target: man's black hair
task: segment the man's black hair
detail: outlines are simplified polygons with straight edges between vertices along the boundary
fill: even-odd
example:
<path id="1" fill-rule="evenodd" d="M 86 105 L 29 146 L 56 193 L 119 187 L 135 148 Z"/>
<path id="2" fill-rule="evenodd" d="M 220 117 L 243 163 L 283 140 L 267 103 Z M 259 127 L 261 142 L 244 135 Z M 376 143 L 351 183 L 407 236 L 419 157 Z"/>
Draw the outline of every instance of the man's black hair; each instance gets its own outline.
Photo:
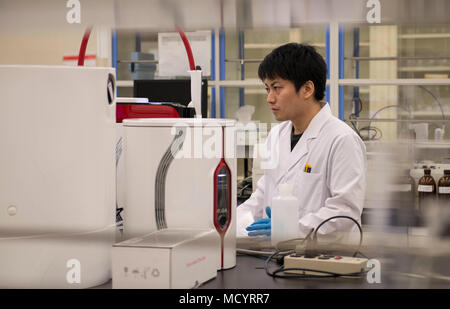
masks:
<path id="1" fill-rule="evenodd" d="M 316 100 L 321 101 L 324 97 L 326 82 L 327 69 L 326 64 L 322 56 L 311 46 L 306 44 L 288 43 L 277 48 L 267 55 L 261 63 L 258 70 L 258 76 L 263 82 L 266 78 L 273 79 L 278 77 L 293 82 L 298 93 L 302 85 L 309 80 L 313 82 L 315 89 L 314 96 Z"/>

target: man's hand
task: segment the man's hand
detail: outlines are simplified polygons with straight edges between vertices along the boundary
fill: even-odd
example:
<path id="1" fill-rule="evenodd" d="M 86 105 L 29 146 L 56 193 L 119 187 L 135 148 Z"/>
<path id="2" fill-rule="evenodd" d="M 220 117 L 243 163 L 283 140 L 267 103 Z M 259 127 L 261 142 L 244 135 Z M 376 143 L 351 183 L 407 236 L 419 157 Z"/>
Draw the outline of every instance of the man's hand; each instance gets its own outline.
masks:
<path id="1" fill-rule="evenodd" d="M 266 218 L 260 219 L 254 222 L 249 226 L 245 229 L 248 231 L 248 236 L 269 235 L 271 234 L 271 209 L 268 205 L 265 210 L 268 217 L 269 218 Z"/>

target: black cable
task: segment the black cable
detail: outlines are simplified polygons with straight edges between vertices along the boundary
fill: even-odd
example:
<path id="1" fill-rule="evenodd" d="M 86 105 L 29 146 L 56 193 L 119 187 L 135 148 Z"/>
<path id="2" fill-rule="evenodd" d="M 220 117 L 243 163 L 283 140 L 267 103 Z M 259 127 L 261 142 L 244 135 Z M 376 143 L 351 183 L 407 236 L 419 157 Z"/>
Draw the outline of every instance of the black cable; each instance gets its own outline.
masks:
<path id="1" fill-rule="evenodd" d="M 363 139 L 360 133 L 360 131 L 357 127 L 355 122 L 351 121 L 351 119 L 355 119 L 357 118 L 355 113 L 353 113 L 349 115 L 350 122 L 358 135 L 359 135 L 360 138 Z M 363 103 L 360 97 L 353 97 L 352 100 L 352 102 L 356 102 L 357 100 L 359 104 L 359 112 L 361 112 L 363 107 Z"/>
<path id="2" fill-rule="evenodd" d="M 264 267 L 267 275 L 276 278 L 300 278 L 304 279 L 317 278 L 356 277 L 360 277 L 369 271 L 362 271 L 357 273 L 341 274 L 330 272 L 310 269 L 296 268 L 285 268 L 282 266 L 270 273 L 269 266 L 270 261 L 277 255 L 283 251 L 277 250 L 265 261 Z M 360 239 L 358 247 L 353 256 L 354 258 L 359 254 L 363 255 L 366 258 L 360 251 L 363 239 L 363 232 L 361 226 L 358 221 L 351 217 L 347 216 L 333 216 L 321 222 L 316 229 L 312 229 L 308 234 L 303 240 L 302 243 L 307 240 L 308 240 L 310 235 L 314 232 L 312 241 L 315 243 L 317 242 L 317 233 L 321 226 L 331 220 L 343 218 L 344 219 L 348 219 L 354 222 L 357 226 L 360 232 Z M 323 275 L 315 275 L 297 274 L 277 275 L 278 273 L 286 271 L 306 271 L 325 274 Z M 283 258 L 284 257 L 295 252 L 293 249 L 282 254 Z"/>
<path id="3" fill-rule="evenodd" d="M 349 120 L 353 127 L 355 131 L 362 140 L 378 140 L 382 138 L 382 132 L 379 128 L 371 126 L 367 127 L 368 126 L 358 129 L 358 128 L 355 121 L 351 121 L 354 119 L 357 119 L 355 113 L 353 113 L 349 115 Z M 359 103 L 359 112 L 361 112 L 363 108 L 363 102 L 360 97 L 353 97 L 352 102 L 354 102 L 358 101 Z M 367 130 L 368 132 L 368 136 L 366 137 L 362 136 L 361 131 L 364 131 L 362 130 Z M 371 136 L 370 135 L 370 131 L 375 131 L 375 135 Z M 380 137 L 376 138 L 378 133 L 380 134 Z"/>
<path id="4" fill-rule="evenodd" d="M 359 251 L 358 254 L 359 254 L 363 257 L 367 259 L 371 259 L 370 258 L 366 256 L 366 255 Z"/>
<path id="5" fill-rule="evenodd" d="M 442 116 L 444 122 L 446 120 L 445 117 L 444 111 L 443 110 L 442 105 L 438 98 L 434 95 L 434 93 L 427 88 L 421 85 L 417 85 L 417 87 L 418 87 L 426 92 L 432 96 L 432 97 L 439 106 Z"/>
<path id="6" fill-rule="evenodd" d="M 378 113 L 385 109 L 394 107 L 398 109 L 403 108 L 409 113 L 411 118 L 411 112 L 410 107 L 408 104 L 409 109 L 399 105 L 390 105 L 381 108 L 377 110 L 371 118 L 370 118 L 368 126 L 364 127 L 365 128 L 358 129 L 354 122 L 352 121 L 353 117 L 357 118 L 353 112 L 349 117 L 350 121 L 353 127 L 358 134 L 362 140 L 378 140 L 382 138 L 382 132 L 379 128 L 371 126 L 372 121 Z M 442 108 L 442 106 L 439 101 L 433 93 L 423 86 L 418 86 L 422 89 L 428 93 L 433 97 L 440 107 L 443 117 L 445 121 L 445 117 Z M 352 102 L 358 101 L 360 104 L 360 112 L 363 106 L 362 101 L 359 97 L 353 97 Z M 362 130 L 367 130 L 368 134 L 367 138 L 363 138 L 361 134 Z M 375 135 L 370 136 L 370 131 L 375 131 Z M 377 133 L 380 132 L 380 137 L 377 138 Z"/>
<path id="7" fill-rule="evenodd" d="M 266 256 L 259 255 L 245 252 L 246 253 L 242 252 L 236 252 L 237 256 L 249 256 L 264 260 L 268 259 L 266 257 Z"/>
<path id="8" fill-rule="evenodd" d="M 294 241 L 299 240 L 301 241 L 299 245 L 303 244 L 306 240 L 308 240 L 314 231 L 313 227 L 308 234 L 303 238 L 296 238 L 290 239 L 276 243 L 275 247 L 276 249 L 276 251 L 281 251 L 278 246 L 282 245 L 281 244 L 290 242 Z"/>
<path id="9" fill-rule="evenodd" d="M 351 119 L 356 119 L 356 115 L 353 113 L 349 115 L 349 118 L 350 122 L 352 125 L 355 131 L 362 140 L 364 140 L 360 133 L 360 129 L 357 128 L 356 123 Z"/>
<path id="10" fill-rule="evenodd" d="M 359 105 L 359 112 L 363 111 L 362 110 L 362 106 L 363 107 L 362 101 L 360 97 L 355 97 L 355 95 L 352 99 L 352 102 L 358 101 Z"/>
<path id="11" fill-rule="evenodd" d="M 355 273 L 340 274 L 338 273 L 324 271 L 308 269 L 304 268 L 284 268 L 280 267 L 280 268 L 276 270 L 272 273 L 273 277 L 280 278 L 301 278 L 305 279 L 316 278 L 327 278 L 334 277 L 332 278 L 343 277 L 360 277 L 368 272 L 369 271 L 363 271 Z M 325 275 L 306 275 L 298 274 L 277 275 L 277 273 L 284 271 L 306 271 L 319 273 L 323 273 Z"/>
<path id="12" fill-rule="evenodd" d="M 386 106 L 376 111 L 374 115 L 372 116 L 370 121 L 368 127 L 365 127 L 358 130 L 354 122 L 350 121 L 355 130 L 362 139 L 362 137 L 360 133 L 361 130 L 367 130 L 368 132 L 372 129 L 371 124 L 372 120 L 376 115 L 379 112 L 387 108 L 397 107 L 398 108 L 403 108 L 402 106 L 396 105 L 389 105 L 391 106 Z M 416 86 L 429 94 L 438 105 L 440 109 L 444 123 L 446 119 L 444 111 L 441 103 L 435 94 L 430 90 L 424 86 L 420 85 L 416 85 Z M 358 101 L 360 107 L 359 112 L 361 112 L 363 106 L 362 101 L 360 97 L 355 97 L 355 95 L 352 99 L 352 103 Z M 377 140 L 381 139 L 382 135 L 382 133 L 380 129 L 373 127 L 374 128 L 379 131 L 381 135 Z M 375 140 L 376 135 L 371 138 L 369 132 L 369 139 L 367 140 Z M 353 115 L 356 119 L 356 115 L 353 113 L 349 117 L 351 120 Z M 410 109 L 408 109 L 404 108 L 407 112 L 411 114 L 411 113 Z"/>
<path id="13" fill-rule="evenodd" d="M 286 279 L 293 278 L 310 279 L 314 278 L 347 277 L 360 277 L 368 272 L 368 270 L 355 273 L 340 274 L 338 273 L 324 271 L 304 268 L 285 268 L 282 266 L 278 268 L 272 272 L 269 271 L 269 263 L 276 255 L 281 253 L 281 251 L 276 251 L 266 260 L 265 264 L 265 268 L 266 274 L 272 277 L 277 278 L 282 278 Z M 286 271 L 305 271 L 324 274 L 325 275 L 298 274 L 294 274 L 276 275 L 281 272 L 285 272 Z M 290 251 L 283 254 L 285 256 L 293 253 L 295 251 Z"/>
<path id="14" fill-rule="evenodd" d="M 361 128 L 358 130 L 363 131 L 367 131 L 367 136 L 363 137 L 363 140 L 375 140 L 377 133 L 378 132 L 375 127 L 366 127 L 368 126 Z M 375 132 L 375 135 L 371 136 L 371 133 L 369 133 L 373 131 Z"/>
<path id="15" fill-rule="evenodd" d="M 251 183 L 249 183 L 247 184 L 240 189 L 238 190 L 240 190 L 238 194 L 238 196 L 241 196 L 245 189 L 246 189 L 251 185 L 253 184 Z"/>
<path id="16" fill-rule="evenodd" d="M 333 216 L 321 222 L 319 225 L 315 230 L 313 237 L 313 241 L 317 242 L 317 233 L 321 226 L 327 222 L 333 219 L 339 219 L 339 218 L 352 220 L 357 226 L 360 232 L 360 241 L 357 249 L 353 256 L 354 257 L 358 254 L 359 250 L 361 247 L 363 239 L 363 233 L 362 229 L 360 225 L 354 218 L 347 216 Z"/>
<path id="17" fill-rule="evenodd" d="M 399 108 L 405 109 L 409 114 L 411 119 L 411 110 L 399 105 L 387 105 L 389 106 L 385 106 L 377 110 L 371 118 L 370 118 L 368 126 L 370 131 L 372 121 L 378 113 L 386 109 L 390 108 L 394 108 L 401 109 Z"/>
<path id="18" fill-rule="evenodd" d="M 274 256 L 281 253 L 282 251 L 277 249 L 266 261 L 264 266 L 265 270 L 268 275 L 272 276 L 273 275 L 269 272 L 269 268 L 268 264 Z M 309 233 L 303 239 L 299 239 L 301 240 L 300 244 L 302 244 L 307 240 L 309 239 L 314 230 L 315 229 L 311 229 Z M 295 239 L 293 239 L 280 242 L 276 244 L 276 248 L 278 248 L 278 246 L 280 243 L 289 242 L 287 241 L 297 240 L 297 238 Z M 295 250 L 291 250 L 286 252 L 288 253 L 286 254 L 290 254 L 294 252 L 295 252 Z M 286 255 L 285 253 L 284 257 Z"/>
<path id="19" fill-rule="evenodd" d="M 268 274 L 269 276 L 273 276 L 273 273 L 270 273 L 269 268 L 269 263 L 275 255 L 279 254 L 282 252 L 277 250 L 270 256 L 266 259 L 264 266 L 267 275 Z M 288 251 L 288 255 L 296 251 L 292 250 L 290 250 L 292 251 Z M 283 268 L 282 266 L 281 268 Z"/>
<path id="20" fill-rule="evenodd" d="M 382 135 L 382 131 L 378 128 L 373 126 L 369 127 L 367 126 L 360 129 L 358 130 L 362 131 L 366 130 L 368 133 L 367 137 L 362 137 L 363 140 L 377 140 L 381 139 Z M 375 131 L 375 135 L 371 136 L 370 135 L 370 131 Z M 380 137 L 377 138 L 377 134 L 380 133 Z"/>
<path id="21" fill-rule="evenodd" d="M 381 129 L 380 129 L 376 127 L 373 127 L 376 129 L 377 133 L 379 132 L 380 133 L 380 137 L 376 138 L 375 138 L 376 136 L 376 135 L 372 138 L 377 140 L 378 140 L 382 138 L 383 135 Z"/>

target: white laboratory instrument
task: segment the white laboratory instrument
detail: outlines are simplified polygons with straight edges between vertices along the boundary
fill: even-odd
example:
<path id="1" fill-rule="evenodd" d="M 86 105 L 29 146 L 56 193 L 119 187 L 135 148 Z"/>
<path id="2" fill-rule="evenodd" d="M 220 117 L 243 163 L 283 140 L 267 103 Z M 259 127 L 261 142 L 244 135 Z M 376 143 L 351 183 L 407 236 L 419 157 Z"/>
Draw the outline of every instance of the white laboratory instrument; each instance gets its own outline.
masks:
<path id="1" fill-rule="evenodd" d="M 123 210 L 124 200 L 124 179 L 123 175 L 124 171 L 124 161 L 125 160 L 121 159 L 123 151 L 123 132 L 122 120 L 118 118 L 122 116 L 119 110 L 120 104 L 148 104 L 149 102 L 148 98 L 119 97 L 116 97 L 116 164 L 116 219 L 118 226 L 116 237 L 117 242 L 122 240 L 122 234 L 121 232 L 123 225 L 121 214 Z"/>
<path id="2" fill-rule="evenodd" d="M 0 288 L 86 288 L 102 284 L 111 278 L 111 246 L 114 241 L 115 221 L 115 161 L 114 152 L 116 140 L 115 115 L 115 72 L 113 68 L 45 66 L 0 65 L 0 142 L 2 150 L 0 156 Z"/>
<path id="3" fill-rule="evenodd" d="M 212 229 L 216 230 L 216 240 L 220 245 L 221 254 L 217 262 L 217 269 L 227 269 L 236 266 L 236 228 L 235 224 L 236 214 L 236 158 L 234 154 L 235 140 L 234 121 L 221 119 L 181 118 L 165 118 L 161 119 L 127 119 L 123 121 L 124 137 L 125 182 L 125 203 L 123 216 L 124 224 L 124 240 L 167 228 L 179 228 Z"/>
<path id="4" fill-rule="evenodd" d="M 171 288 L 180 289 L 194 288 L 217 276 L 217 261 L 220 257 L 220 244 L 217 240 L 217 232 L 212 229 L 172 229 L 168 228 L 156 231 L 142 237 L 133 238 L 114 245 L 112 251 L 112 264 L 113 288 L 122 289 L 167 289 Z"/>

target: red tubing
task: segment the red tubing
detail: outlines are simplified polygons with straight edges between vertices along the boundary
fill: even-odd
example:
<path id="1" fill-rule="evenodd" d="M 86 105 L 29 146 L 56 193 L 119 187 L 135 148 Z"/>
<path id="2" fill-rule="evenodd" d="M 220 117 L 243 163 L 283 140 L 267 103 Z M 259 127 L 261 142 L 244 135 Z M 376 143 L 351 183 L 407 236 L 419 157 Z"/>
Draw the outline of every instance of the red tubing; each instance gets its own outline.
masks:
<path id="1" fill-rule="evenodd" d="M 179 26 L 176 26 L 177 29 L 180 35 L 185 47 L 187 54 L 189 62 L 190 70 L 194 71 L 196 69 L 194 60 L 190 44 L 185 33 L 184 32 Z"/>
<path id="2" fill-rule="evenodd" d="M 88 27 L 90 28 L 87 28 L 84 34 L 81 44 L 79 52 L 78 61 L 78 66 L 84 66 L 85 55 L 86 53 L 86 49 L 91 31 L 92 28 Z"/>

